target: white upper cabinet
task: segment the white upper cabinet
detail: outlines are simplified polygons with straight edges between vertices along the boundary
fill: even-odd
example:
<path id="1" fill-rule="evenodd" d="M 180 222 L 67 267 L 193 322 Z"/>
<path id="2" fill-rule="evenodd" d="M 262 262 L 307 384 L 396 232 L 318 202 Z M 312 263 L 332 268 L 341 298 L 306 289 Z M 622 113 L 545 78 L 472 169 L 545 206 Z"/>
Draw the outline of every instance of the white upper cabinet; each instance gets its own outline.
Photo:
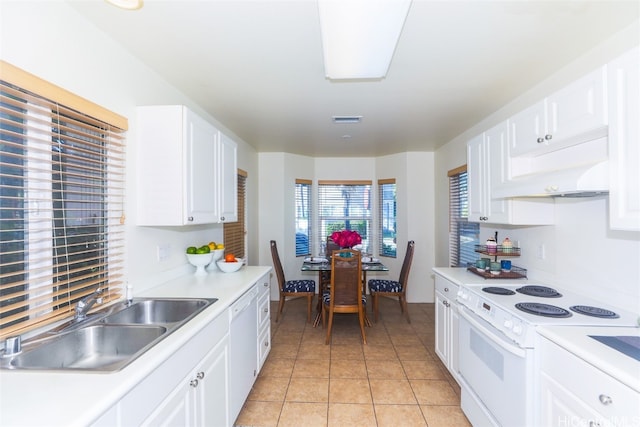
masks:
<path id="1" fill-rule="evenodd" d="M 237 221 L 237 182 L 236 178 L 237 160 L 237 148 L 235 142 L 224 136 L 211 124 L 183 106 L 174 105 L 170 106 L 147 106 L 138 108 L 138 130 L 137 193 L 138 226 L 173 226 Z"/>
<path id="2" fill-rule="evenodd" d="M 238 220 L 237 191 L 237 143 L 225 135 L 221 133 L 218 146 L 217 159 L 217 172 L 219 185 L 217 186 L 218 222 L 234 222 Z"/>
<path id="3" fill-rule="evenodd" d="M 627 230 L 640 230 L 640 77 L 640 48 L 635 48 L 609 64 L 609 82 L 608 86 L 610 114 L 609 139 L 610 179 L 610 229 Z"/>
<path id="4" fill-rule="evenodd" d="M 510 156 L 517 156 L 527 154 L 538 154 L 569 146 L 590 139 L 594 139 L 606 135 L 607 127 L 606 67 L 601 67 L 528 108 L 510 118 Z"/>
<path id="5" fill-rule="evenodd" d="M 543 225 L 554 223 L 554 208 L 553 201 L 548 199 L 515 199 L 495 198 L 492 194 L 494 188 L 510 179 L 509 161 L 508 126 L 507 122 L 503 122 L 467 142 L 468 197 L 469 205 L 469 221 L 500 224 Z"/>

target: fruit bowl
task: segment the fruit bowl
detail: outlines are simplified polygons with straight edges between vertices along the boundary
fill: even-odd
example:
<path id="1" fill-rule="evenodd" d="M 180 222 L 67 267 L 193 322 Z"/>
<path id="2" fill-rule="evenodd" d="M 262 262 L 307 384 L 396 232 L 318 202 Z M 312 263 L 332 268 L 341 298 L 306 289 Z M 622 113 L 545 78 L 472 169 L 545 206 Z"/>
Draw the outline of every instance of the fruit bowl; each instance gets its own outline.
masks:
<path id="1" fill-rule="evenodd" d="M 215 271 L 218 269 L 216 265 L 217 261 L 224 258 L 224 253 L 225 249 L 216 249 L 211 251 L 211 254 L 213 254 L 213 258 L 211 263 L 207 266 L 207 271 Z"/>
<path id="2" fill-rule="evenodd" d="M 225 249 L 215 249 L 210 252 L 213 254 L 213 261 L 217 261 L 223 258 Z"/>
<path id="3" fill-rule="evenodd" d="M 243 261 L 241 259 L 237 259 L 236 262 L 227 262 L 224 260 L 220 260 L 216 261 L 217 267 L 222 271 L 226 273 L 230 273 L 238 271 L 242 266 L 243 265 Z"/>
<path id="4" fill-rule="evenodd" d="M 214 255 L 213 253 L 207 253 L 203 254 L 186 254 L 189 263 L 196 267 L 195 276 L 202 276 L 207 274 L 205 267 L 212 262 Z"/>

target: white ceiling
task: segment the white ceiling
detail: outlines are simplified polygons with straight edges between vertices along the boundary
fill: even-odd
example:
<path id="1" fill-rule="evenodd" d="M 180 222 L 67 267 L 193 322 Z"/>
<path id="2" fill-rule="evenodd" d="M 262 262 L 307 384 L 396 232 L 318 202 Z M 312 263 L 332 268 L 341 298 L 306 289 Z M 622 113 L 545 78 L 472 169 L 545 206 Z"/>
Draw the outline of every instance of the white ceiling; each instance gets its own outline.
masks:
<path id="1" fill-rule="evenodd" d="M 120 43 L 241 138 L 261 152 L 280 151 L 312 156 L 376 156 L 407 151 L 431 151 L 447 142 L 603 40 L 639 18 L 639 1 L 517 0 L 503 1 L 413 0 L 410 10 L 387 77 L 378 81 L 331 82 L 325 78 L 316 1 L 309 0 L 197 0 L 146 0 L 143 8 L 137 11 L 120 10 L 102 1 L 69 1 L 81 14 Z M 363 115 L 361 124 L 332 124 L 332 115 Z"/>

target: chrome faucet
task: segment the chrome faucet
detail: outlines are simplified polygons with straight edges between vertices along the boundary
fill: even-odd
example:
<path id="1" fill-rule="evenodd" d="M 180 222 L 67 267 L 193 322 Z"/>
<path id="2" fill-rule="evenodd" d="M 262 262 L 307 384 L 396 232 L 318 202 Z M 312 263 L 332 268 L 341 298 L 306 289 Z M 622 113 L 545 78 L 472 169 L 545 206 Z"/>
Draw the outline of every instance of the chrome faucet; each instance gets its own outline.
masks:
<path id="1" fill-rule="evenodd" d="M 75 307 L 74 321 L 79 321 L 85 319 L 88 311 L 97 303 L 102 303 L 102 297 L 103 289 L 98 288 L 91 294 L 85 297 L 78 301 Z"/>

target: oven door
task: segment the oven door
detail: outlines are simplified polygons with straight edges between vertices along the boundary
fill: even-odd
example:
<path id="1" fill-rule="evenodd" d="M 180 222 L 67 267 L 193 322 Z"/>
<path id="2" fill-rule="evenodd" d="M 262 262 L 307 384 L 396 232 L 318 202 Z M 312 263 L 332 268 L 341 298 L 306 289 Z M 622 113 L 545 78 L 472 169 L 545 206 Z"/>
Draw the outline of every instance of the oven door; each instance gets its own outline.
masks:
<path id="1" fill-rule="evenodd" d="M 462 380 L 462 409 L 474 426 L 500 425 L 505 427 L 518 426 L 533 426 L 533 397 L 535 392 L 533 388 L 533 350 L 519 347 L 500 332 L 465 307 L 460 305 L 459 334 L 459 369 Z"/>

